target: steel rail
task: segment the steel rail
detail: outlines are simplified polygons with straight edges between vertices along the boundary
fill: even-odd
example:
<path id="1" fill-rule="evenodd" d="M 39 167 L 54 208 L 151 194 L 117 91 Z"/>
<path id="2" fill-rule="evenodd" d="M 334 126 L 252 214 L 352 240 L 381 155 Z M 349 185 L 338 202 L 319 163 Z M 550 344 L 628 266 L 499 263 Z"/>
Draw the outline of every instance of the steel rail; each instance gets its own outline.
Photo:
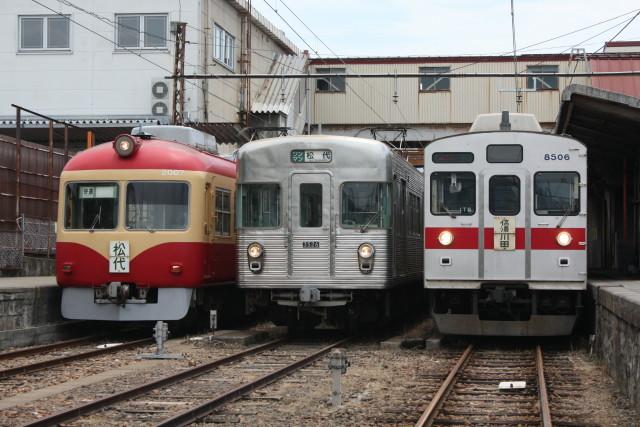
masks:
<path id="1" fill-rule="evenodd" d="M 92 341 L 100 338 L 100 336 L 87 336 L 84 337 L 48 344 L 34 346 L 26 348 L 21 348 L 1 353 L 0 354 L 0 360 L 4 360 L 19 357 L 30 355 L 69 346 Z"/>
<path id="2" fill-rule="evenodd" d="M 543 427 L 552 427 L 551 415 L 545 378 L 544 375 L 544 363 L 542 350 L 540 345 L 536 345 L 536 367 L 537 373 L 540 408 L 540 415 Z"/>
<path id="3" fill-rule="evenodd" d="M 255 380 L 237 387 L 221 394 L 206 402 L 163 421 L 156 425 L 156 427 L 165 427 L 186 426 L 206 416 L 225 403 L 235 400 L 257 389 L 272 383 L 310 364 L 336 347 L 347 343 L 354 338 L 350 337 L 338 341 L 315 352 L 284 367 L 263 376 Z"/>
<path id="4" fill-rule="evenodd" d="M 252 347 L 243 351 L 205 363 L 190 369 L 170 375 L 161 378 L 121 392 L 113 394 L 97 400 L 75 407 L 58 412 L 49 416 L 24 425 L 23 427 L 35 427 L 52 426 L 81 417 L 87 414 L 125 400 L 139 396 L 153 390 L 173 384 L 177 382 L 203 374 L 222 365 L 230 363 L 251 355 L 265 351 L 283 344 L 289 339 L 284 338 L 271 341 L 267 343 Z"/>
<path id="5" fill-rule="evenodd" d="M 455 382 L 455 380 L 468 360 L 473 351 L 473 344 L 470 344 L 463 353 L 449 373 L 448 375 L 415 425 L 416 427 L 431 426 L 438 411 L 449 393 Z"/>
<path id="6" fill-rule="evenodd" d="M 96 349 L 68 356 L 65 356 L 34 363 L 1 370 L 0 371 L 0 380 L 4 379 L 11 376 L 19 374 L 30 373 L 57 366 L 71 362 L 120 351 L 141 345 L 142 344 L 149 343 L 154 340 L 150 338 L 143 339 L 127 342 L 122 344 L 106 348 Z"/>

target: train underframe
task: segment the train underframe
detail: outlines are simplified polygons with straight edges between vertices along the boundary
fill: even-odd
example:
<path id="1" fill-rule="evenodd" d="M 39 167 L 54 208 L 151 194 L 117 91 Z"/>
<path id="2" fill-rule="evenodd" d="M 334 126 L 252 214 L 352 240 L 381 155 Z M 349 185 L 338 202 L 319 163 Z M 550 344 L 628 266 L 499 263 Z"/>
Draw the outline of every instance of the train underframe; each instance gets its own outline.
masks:
<path id="1" fill-rule="evenodd" d="M 484 284 L 478 289 L 430 289 L 431 312 L 440 332 L 447 335 L 535 336 L 562 336 L 571 334 L 583 310 L 582 299 L 583 290 L 531 290 L 527 284 Z"/>
<path id="2" fill-rule="evenodd" d="M 380 327 L 408 312 L 417 312 L 423 301 L 422 297 L 424 293 L 419 282 L 412 284 L 385 289 L 354 290 L 350 289 L 327 289 L 305 286 L 298 288 L 266 289 L 245 289 L 246 313 L 258 311 L 266 311 L 270 320 L 276 325 L 287 326 L 292 330 L 324 329 L 359 330 Z M 413 305 L 415 310 L 410 309 Z"/>

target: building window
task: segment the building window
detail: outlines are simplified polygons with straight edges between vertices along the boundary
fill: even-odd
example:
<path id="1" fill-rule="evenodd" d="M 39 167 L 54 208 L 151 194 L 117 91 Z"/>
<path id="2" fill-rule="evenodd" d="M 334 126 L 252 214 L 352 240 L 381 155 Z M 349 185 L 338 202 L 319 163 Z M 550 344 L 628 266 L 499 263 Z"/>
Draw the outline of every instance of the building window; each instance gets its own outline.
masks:
<path id="1" fill-rule="evenodd" d="M 220 188 L 216 188 L 216 220 L 215 231 L 217 235 L 229 236 L 231 227 L 230 222 L 231 218 L 230 197 L 231 194 L 229 190 Z"/>
<path id="2" fill-rule="evenodd" d="M 214 49 L 214 59 L 223 64 L 233 71 L 234 67 L 235 38 L 229 33 L 217 25 L 214 25 L 214 39 L 213 43 Z"/>
<path id="3" fill-rule="evenodd" d="M 117 23 L 116 32 L 117 48 L 134 48 L 163 49 L 167 48 L 167 15 L 152 14 L 154 15 L 116 15 L 116 21 Z"/>
<path id="4" fill-rule="evenodd" d="M 346 84 L 344 76 L 334 76 L 336 77 L 320 78 L 316 79 L 316 90 L 319 92 L 345 92 L 345 86 Z M 339 74 L 345 73 L 346 69 L 344 68 L 317 68 L 315 73 L 322 74 Z"/>
<path id="5" fill-rule="evenodd" d="M 70 33 L 69 16 L 52 15 L 50 16 L 19 16 L 19 25 L 20 50 L 66 50 L 70 49 Z"/>
<path id="6" fill-rule="evenodd" d="M 558 76 L 542 76 L 540 77 L 527 77 L 527 89 L 536 90 L 558 90 Z M 527 66 L 527 73 L 558 73 L 558 66 L 554 65 L 547 65 L 543 66 Z"/>
<path id="7" fill-rule="evenodd" d="M 419 86 L 419 90 L 424 92 L 435 91 L 446 91 L 450 90 L 450 78 L 448 77 L 441 76 L 441 74 L 448 73 L 450 72 L 450 67 L 419 67 L 419 73 L 428 75 L 420 76 Z M 436 74 L 432 76 L 428 74 Z"/>

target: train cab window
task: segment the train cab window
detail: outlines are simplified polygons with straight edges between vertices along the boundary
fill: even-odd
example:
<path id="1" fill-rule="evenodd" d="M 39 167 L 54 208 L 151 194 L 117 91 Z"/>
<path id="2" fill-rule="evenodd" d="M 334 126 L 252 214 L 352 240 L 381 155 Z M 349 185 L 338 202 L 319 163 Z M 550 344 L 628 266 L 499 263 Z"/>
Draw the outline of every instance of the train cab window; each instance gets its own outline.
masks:
<path id="1" fill-rule="evenodd" d="M 523 148 L 521 145 L 513 144 L 502 144 L 498 145 L 488 145 L 486 151 L 486 158 L 488 163 L 521 163 L 523 160 Z"/>
<path id="2" fill-rule="evenodd" d="M 300 227 L 321 227 L 323 210 L 322 203 L 322 184 L 316 183 L 304 183 L 300 185 Z"/>
<path id="3" fill-rule="evenodd" d="M 535 174 L 534 179 L 534 210 L 536 215 L 543 216 L 574 216 L 579 214 L 580 208 L 579 174 L 575 172 L 540 172 Z"/>
<path id="4" fill-rule="evenodd" d="M 476 178 L 474 173 L 470 172 L 435 172 L 431 174 L 431 212 L 433 215 L 466 216 L 474 215 L 476 208 Z"/>
<path id="5" fill-rule="evenodd" d="M 189 187 L 187 183 L 177 182 L 131 182 L 127 184 L 126 203 L 126 227 L 131 230 L 183 230 L 187 228 L 188 222 L 188 199 Z"/>
<path id="6" fill-rule="evenodd" d="M 238 226 L 248 228 L 276 228 L 280 226 L 280 186 L 277 184 L 240 184 L 238 192 Z"/>
<path id="7" fill-rule="evenodd" d="M 386 183 L 362 182 L 351 182 L 342 184 L 342 196 L 341 223 L 343 227 L 348 228 L 362 227 L 371 228 L 389 228 L 391 223 L 390 184 Z"/>
<path id="8" fill-rule="evenodd" d="M 230 225 L 231 214 L 230 201 L 231 193 L 228 189 L 216 188 L 215 195 L 216 200 L 215 205 L 216 218 L 215 231 L 216 235 L 228 236 L 230 235 L 231 223 Z"/>
<path id="9" fill-rule="evenodd" d="M 520 179 L 516 176 L 492 176 L 489 181 L 489 209 L 491 214 L 502 216 L 512 216 L 517 215 L 520 211 Z"/>
<path id="10" fill-rule="evenodd" d="M 117 227 L 119 189 L 117 183 L 105 183 L 89 182 L 87 183 L 70 183 L 66 185 L 65 208 L 65 228 L 78 230 L 113 229 Z"/>

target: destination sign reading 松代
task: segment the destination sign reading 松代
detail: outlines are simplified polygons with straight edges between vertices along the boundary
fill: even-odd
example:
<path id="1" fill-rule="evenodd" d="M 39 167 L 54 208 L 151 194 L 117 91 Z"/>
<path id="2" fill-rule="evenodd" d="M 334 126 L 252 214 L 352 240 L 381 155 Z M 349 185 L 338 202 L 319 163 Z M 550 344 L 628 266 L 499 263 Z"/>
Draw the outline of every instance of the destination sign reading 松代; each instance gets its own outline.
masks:
<path id="1" fill-rule="evenodd" d="M 329 150 L 291 150 L 291 162 L 296 163 L 327 163 L 332 161 L 332 152 Z"/>

